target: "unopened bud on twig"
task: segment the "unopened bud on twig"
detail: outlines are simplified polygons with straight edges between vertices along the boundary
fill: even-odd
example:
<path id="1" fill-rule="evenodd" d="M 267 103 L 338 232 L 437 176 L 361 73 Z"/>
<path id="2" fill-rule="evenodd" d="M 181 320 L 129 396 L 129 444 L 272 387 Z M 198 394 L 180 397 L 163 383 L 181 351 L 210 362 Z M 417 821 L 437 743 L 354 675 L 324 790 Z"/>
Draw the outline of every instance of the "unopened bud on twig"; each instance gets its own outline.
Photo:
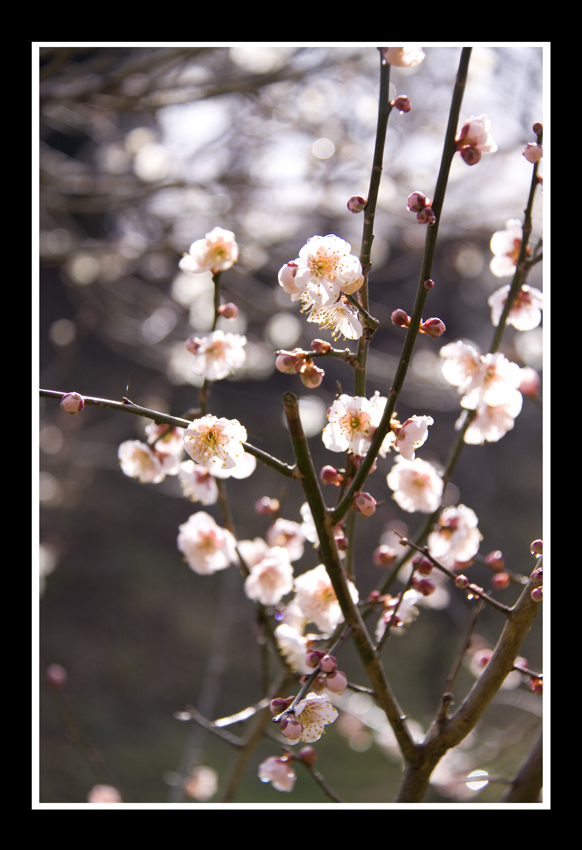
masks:
<path id="1" fill-rule="evenodd" d="M 361 196 L 357 195 L 350 197 L 347 203 L 347 207 L 350 212 L 355 213 L 359 213 L 365 208 L 367 204 L 367 200 Z"/>
<path id="2" fill-rule="evenodd" d="M 376 500 L 368 493 L 364 493 L 360 492 L 354 499 L 354 506 L 359 513 L 366 517 L 372 516 L 376 510 Z"/>
<path id="3" fill-rule="evenodd" d="M 402 327 L 408 328 L 410 323 L 410 317 L 404 310 L 399 308 L 394 311 L 391 315 L 391 320 L 393 324 L 397 326 Z"/>
<path id="4" fill-rule="evenodd" d="M 446 331 L 446 327 L 444 323 L 441 319 L 433 317 L 421 323 L 420 328 L 420 332 L 434 338 L 441 336 Z"/>
<path id="5" fill-rule="evenodd" d="M 543 148 L 541 145 L 534 143 L 528 143 L 526 147 L 522 153 L 523 156 L 528 162 L 533 163 L 539 162 L 543 156 Z"/>
<path id="6" fill-rule="evenodd" d="M 394 108 L 398 110 L 402 113 L 406 113 L 410 112 L 412 108 L 410 100 L 407 95 L 401 95 L 390 101 L 390 105 Z"/>
<path id="7" fill-rule="evenodd" d="M 70 392 L 63 395 L 60 404 L 61 408 L 71 415 L 80 413 L 83 409 L 85 404 L 83 397 L 77 392 Z"/>
<path id="8" fill-rule="evenodd" d="M 407 201 L 407 209 L 412 212 L 419 212 L 424 209 L 426 205 L 430 203 L 427 198 L 421 191 L 415 191 L 409 195 Z"/>
<path id="9" fill-rule="evenodd" d="M 417 221 L 419 224 L 431 226 L 436 223 L 436 217 L 432 206 L 428 205 L 421 210 L 417 214 Z"/>

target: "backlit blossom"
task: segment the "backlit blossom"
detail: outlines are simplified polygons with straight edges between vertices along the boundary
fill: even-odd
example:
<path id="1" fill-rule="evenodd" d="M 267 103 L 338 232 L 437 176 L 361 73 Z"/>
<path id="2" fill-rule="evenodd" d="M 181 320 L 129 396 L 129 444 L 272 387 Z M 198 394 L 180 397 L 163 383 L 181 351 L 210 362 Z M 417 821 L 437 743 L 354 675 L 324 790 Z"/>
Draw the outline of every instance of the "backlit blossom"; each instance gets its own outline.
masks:
<path id="1" fill-rule="evenodd" d="M 490 243 L 490 248 L 494 256 L 490 262 L 490 269 L 493 275 L 497 277 L 505 277 L 514 275 L 519 254 L 523 235 L 523 230 L 521 221 L 514 219 L 506 221 L 505 230 L 495 232 L 492 237 Z"/>
<path id="2" fill-rule="evenodd" d="M 241 367 L 246 362 L 246 354 L 244 350 L 247 340 L 245 336 L 236 334 L 226 333 L 221 330 L 216 330 L 203 337 L 195 337 L 188 341 L 187 348 L 193 354 L 194 360 L 192 369 L 195 374 L 203 376 L 206 380 L 213 381 L 220 380 L 227 377 L 236 369 Z"/>
<path id="3" fill-rule="evenodd" d="M 360 261 L 356 256 L 351 254 L 351 245 L 332 233 L 324 237 L 312 236 L 300 251 L 297 259 L 283 267 L 279 273 L 279 284 L 292 296 L 292 300 L 301 299 L 305 310 L 318 306 L 327 306 L 337 301 L 342 293 L 349 294 L 356 292 L 363 285 L 363 275 Z"/>
<path id="4" fill-rule="evenodd" d="M 183 780 L 182 787 L 185 793 L 188 797 L 202 801 L 207 801 L 215 794 L 218 788 L 218 776 L 215 770 L 205 765 L 198 765 L 192 769 L 192 773 Z"/>
<path id="5" fill-rule="evenodd" d="M 351 397 L 344 394 L 335 400 L 328 414 L 329 423 L 323 430 L 322 438 L 325 446 L 332 451 L 349 451 L 356 455 L 362 456 L 366 454 L 380 419 L 379 415 L 380 407 L 363 397 Z"/>
<path id="6" fill-rule="evenodd" d="M 305 538 L 300 524 L 290 520 L 279 518 L 269 528 L 266 535 L 267 541 L 271 547 L 282 547 L 286 549 L 292 562 L 301 558 L 304 552 L 304 544 Z"/>
<path id="7" fill-rule="evenodd" d="M 309 315 L 307 321 L 317 323 L 321 329 L 326 328 L 330 329 L 332 337 L 335 341 L 341 336 L 345 339 L 358 339 L 362 336 L 363 330 L 357 311 L 350 305 L 346 298 L 340 296 L 338 300 L 326 306 L 314 306 Z"/>
<path id="8" fill-rule="evenodd" d="M 517 392 L 521 381 L 521 372 L 518 365 L 510 361 L 500 352 L 486 354 L 481 357 L 482 369 L 473 375 L 472 379 L 465 389 L 465 394 L 461 402 L 461 406 L 470 409 L 475 409 L 481 404 L 496 406 L 512 400 Z"/>
<path id="9" fill-rule="evenodd" d="M 245 579 L 244 588 L 246 596 L 250 599 L 257 601 L 266 606 L 278 604 L 281 598 L 293 589 L 293 571 L 287 550 L 281 547 L 274 547 L 269 549 L 265 557 L 257 564 L 251 568 L 250 575 Z"/>
<path id="10" fill-rule="evenodd" d="M 294 583 L 296 593 L 295 600 L 305 617 L 312 622 L 323 632 L 332 632 L 338 624 L 345 620 L 325 566 L 322 564 L 296 578 Z M 348 581 L 349 590 L 353 601 L 357 602 L 359 598 L 357 590 L 352 582 Z"/>
<path id="11" fill-rule="evenodd" d="M 464 443 L 482 446 L 486 442 L 496 442 L 514 427 L 514 420 L 521 411 L 523 399 L 521 393 L 516 390 L 500 403 L 495 405 L 490 405 L 485 403 L 479 404 L 475 417 L 469 426 L 464 437 Z M 465 417 L 463 414 L 455 424 L 455 428 L 459 429 L 464 425 Z"/>
<path id="12" fill-rule="evenodd" d="M 455 507 L 447 507 L 440 514 L 437 527 L 428 535 L 427 542 L 431 555 L 450 569 L 454 568 L 455 562 L 468 562 L 477 554 L 482 536 L 478 530 L 478 519 L 474 511 L 464 505 L 459 505 Z"/>
<path id="13" fill-rule="evenodd" d="M 209 470 L 214 477 L 221 479 L 233 478 L 239 480 L 248 478 L 255 470 L 257 465 L 257 461 L 256 457 L 247 452 L 243 452 L 242 456 L 238 458 L 237 465 L 229 468 L 222 467 L 218 465 L 212 465 Z"/>
<path id="14" fill-rule="evenodd" d="M 460 132 L 456 137 L 456 149 L 460 151 L 469 150 L 475 151 L 481 154 L 495 152 L 498 148 L 490 133 L 490 122 L 486 115 L 483 114 L 479 116 L 472 116 L 466 120 Z M 480 156 L 473 161 L 478 162 Z"/>
<path id="15" fill-rule="evenodd" d="M 388 64 L 397 67 L 413 67 L 421 63 L 425 59 L 425 54 L 421 47 L 386 47 L 381 49 L 383 57 Z"/>
<path id="16" fill-rule="evenodd" d="M 194 502 L 198 501 L 205 505 L 211 505 L 216 503 L 218 499 L 218 489 L 215 477 L 210 472 L 206 467 L 194 463 L 192 460 L 181 462 L 178 477 L 184 496 Z"/>
<path id="17" fill-rule="evenodd" d="M 415 450 L 424 444 L 428 436 L 428 427 L 435 423 L 431 416 L 420 416 L 414 415 L 406 420 L 397 433 L 394 445 L 395 450 L 407 460 L 412 461 L 415 457 Z"/>
<path id="18" fill-rule="evenodd" d="M 307 502 L 304 502 L 300 509 L 300 513 L 302 518 L 301 531 L 305 539 L 312 543 L 315 549 L 319 545 L 319 541 L 317 531 L 310 508 Z"/>
<path id="19" fill-rule="evenodd" d="M 122 442 L 118 449 L 118 457 L 121 468 L 124 474 L 132 478 L 136 478 L 142 483 L 159 483 L 164 480 L 166 473 L 158 455 L 146 444 L 136 440 Z"/>
<path id="20" fill-rule="evenodd" d="M 90 791 L 87 797 L 87 802 L 94 804 L 121 803 L 123 802 L 121 795 L 118 789 L 110 785 L 95 785 Z"/>
<path id="21" fill-rule="evenodd" d="M 226 568 L 237 559 L 235 547 L 236 543 L 234 536 L 226 529 L 220 527 L 210 515 L 203 511 L 199 511 L 189 517 L 186 523 L 179 526 L 179 534 L 177 542 L 178 549 L 184 554 L 191 569 L 200 575 L 209 575 Z"/>
<path id="22" fill-rule="evenodd" d="M 442 370 L 443 375 L 450 385 L 457 387 L 459 394 L 463 395 L 474 380 L 478 380 L 480 375 L 484 374 L 485 368 L 482 357 L 475 347 L 464 341 L 460 340 L 443 346 L 438 355 L 444 359 Z"/>
<path id="23" fill-rule="evenodd" d="M 300 737 L 294 740 L 290 740 L 291 745 L 300 741 L 307 743 L 312 743 L 320 739 L 325 731 L 324 726 L 333 723 L 338 716 L 338 712 L 332 705 L 327 695 L 318 695 L 313 692 L 309 694 L 295 706 L 294 713 L 295 717 L 303 727 Z"/>
<path id="24" fill-rule="evenodd" d="M 285 757 L 275 757 L 273 756 L 268 758 L 260 764 L 258 774 L 262 783 L 270 782 L 276 790 L 283 792 L 292 792 L 297 777 L 289 760 Z"/>
<path id="25" fill-rule="evenodd" d="M 276 627 L 274 634 L 280 653 L 285 659 L 290 668 L 295 672 L 307 675 L 313 672 L 313 668 L 308 665 L 306 660 L 308 651 L 310 650 L 310 643 L 308 639 L 302 635 L 298 629 L 287 623 L 284 623 Z"/>
<path id="26" fill-rule="evenodd" d="M 242 444 L 247 438 L 246 429 L 237 421 L 208 415 L 194 420 L 185 432 L 184 437 L 185 449 L 194 461 L 207 467 L 228 470 L 232 469 L 241 463 L 244 453 Z"/>
<path id="27" fill-rule="evenodd" d="M 393 498 L 402 509 L 408 512 L 414 512 L 431 513 L 439 507 L 443 491 L 443 481 L 433 465 L 418 458 L 413 461 L 407 461 L 402 456 L 398 456 L 394 465 L 387 477 L 388 486 L 394 491 Z"/>
<path id="28" fill-rule="evenodd" d="M 234 265 L 238 258 L 238 246 L 233 232 L 217 227 L 206 234 L 205 238 L 196 241 L 190 246 L 188 254 L 182 257 L 178 266 L 184 271 L 199 274 L 208 271 L 215 273 L 226 270 Z"/>
<path id="29" fill-rule="evenodd" d="M 540 324 L 543 307 L 543 293 L 539 290 L 524 284 L 509 312 L 507 323 L 514 326 L 518 331 L 526 331 L 534 329 Z M 491 319 L 493 326 L 498 326 L 505 303 L 511 286 L 507 284 L 492 294 L 488 299 L 488 303 L 491 308 Z"/>

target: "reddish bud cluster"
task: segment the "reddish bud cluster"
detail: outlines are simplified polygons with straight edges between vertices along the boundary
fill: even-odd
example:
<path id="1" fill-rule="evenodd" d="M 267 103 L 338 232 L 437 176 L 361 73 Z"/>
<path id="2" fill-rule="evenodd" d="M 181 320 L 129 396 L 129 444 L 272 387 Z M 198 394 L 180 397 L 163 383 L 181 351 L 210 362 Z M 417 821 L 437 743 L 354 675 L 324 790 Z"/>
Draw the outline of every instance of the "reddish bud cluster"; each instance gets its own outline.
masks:
<path id="1" fill-rule="evenodd" d="M 400 95 L 391 101 L 390 100 L 390 105 L 394 108 L 398 109 L 401 113 L 406 113 L 410 112 L 412 108 L 410 100 L 407 95 Z"/>
<path id="2" fill-rule="evenodd" d="M 530 687 L 533 692 L 541 696 L 543 692 L 543 677 L 535 677 L 530 680 Z"/>
<path id="3" fill-rule="evenodd" d="M 327 465 L 321 468 L 320 479 L 323 484 L 338 486 L 343 482 L 344 478 L 343 474 L 339 473 L 332 465 Z"/>
<path id="4" fill-rule="evenodd" d="M 427 198 L 421 191 L 415 191 L 408 196 L 407 203 L 407 210 L 417 213 L 417 223 L 430 226 L 435 224 L 436 218 L 432 205 L 432 201 Z"/>
<path id="5" fill-rule="evenodd" d="M 276 359 L 275 365 L 278 371 L 287 374 L 299 373 L 303 384 L 310 388 L 315 388 L 321 384 L 325 374 L 324 370 L 316 366 L 311 358 L 302 349 L 295 349 L 291 351 L 280 351 Z"/>

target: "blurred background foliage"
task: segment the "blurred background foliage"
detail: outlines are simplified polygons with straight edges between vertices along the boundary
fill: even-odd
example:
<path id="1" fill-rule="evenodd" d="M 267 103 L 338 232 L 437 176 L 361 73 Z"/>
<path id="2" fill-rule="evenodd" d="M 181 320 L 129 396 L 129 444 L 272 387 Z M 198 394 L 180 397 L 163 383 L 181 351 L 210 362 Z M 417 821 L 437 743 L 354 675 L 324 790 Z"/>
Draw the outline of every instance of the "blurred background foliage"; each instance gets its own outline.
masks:
<path id="1" fill-rule="evenodd" d="M 229 47 L 40 47 L 40 386 L 119 400 L 125 395 L 141 405 L 179 416 L 196 404 L 196 383 L 183 342 L 188 336 L 211 328 L 212 281 L 179 272 L 178 260 L 191 244 L 217 225 L 234 231 L 242 252 L 237 266 L 222 274 L 224 299 L 236 302 L 241 313 L 223 329 L 248 336 L 246 367 L 212 387 L 211 412 L 240 420 L 250 442 L 286 461 L 292 459 L 279 398 L 289 388 L 305 399 L 303 411 L 316 467 L 335 461 L 318 437 L 339 383 L 350 394 L 353 381 L 346 363 L 326 361 L 324 383 L 315 391 L 274 370 L 276 348 L 309 347 L 311 338 L 332 338 L 306 322 L 277 283 L 277 273 L 314 234 L 337 233 L 359 254 L 363 220 L 345 209 L 351 194 L 367 195 L 377 116 L 379 56 L 375 47 L 290 47 L 236 44 Z M 196 762 L 213 765 L 224 782 L 233 757 L 228 745 L 175 720 L 173 714 L 204 699 L 211 718 L 233 713 L 262 698 L 258 625 L 235 568 L 206 578 L 191 573 L 176 548 L 177 527 L 202 506 L 185 501 L 175 479 L 143 486 L 121 474 L 116 455 L 120 441 L 143 437 L 146 420 L 92 407 L 72 418 L 50 400 L 41 400 L 41 641 L 40 802 L 82 802 L 97 781 L 117 785 L 128 803 L 183 801 L 180 780 Z M 415 412 L 436 418 L 421 457 L 443 464 L 453 439 L 459 396 L 440 376 L 439 347 L 462 336 L 486 352 L 493 336 L 487 299 L 502 283 L 489 270 L 491 234 L 523 213 L 532 169 L 521 155 L 535 121 L 542 121 L 542 47 L 474 47 L 462 116 L 488 114 L 499 150 L 471 168 L 455 157 L 441 224 L 429 311 L 448 325 L 442 340 L 420 338 L 398 408 L 401 420 Z M 391 69 L 391 95 L 408 94 L 414 110 L 390 116 L 370 275 L 371 313 L 382 322 L 370 349 L 368 395 L 388 392 L 404 336 L 389 320 L 394 308 L 411 311 L 426 233 L 405 206 L 411 190 L 433 194 L 460 48 L 435 45 L 416 69 Z M 483 537 L 482 552 L 501 549 L 510 570 L 528 574 L 533 566 L 528 543 L 541 535 L 541 411 L 527 398 L 513 429 L 499 443 L 464 449 L 446 503 L 463 502 L 477 512 Z M 385 650 L 387 672 L 405 712 L 424 730 L 432 716 L 468 620 L 467 601 L 453 595 L 442 611 L 426 607 L 403 639 L 392 638 Z M 374 725 L 374 707 L 360 697 L 318 744 L 318 767 L 338 794 L 350 802 L 390 802 L 398 788 L 400 767 Z M 511 777 L 537 734 L 541 701 L 523 685 L 502 692 L 428 801 L 498 800 L 502 790 L 492 785 L 475 798 L 453 778 L 476 767 Z M 414 533 L 420 519 L 397 508 L 384 481 L 393 461 L 388 457 L 368 483 L 381 505 L 373 518 L 359 521 L 357 580 L 362 598 L 385 577 L 370 558 L 382 535 L 393 528 Z M 282 499 L 282 516 L 300 522 L 301 490 L 261 465 L 249 480 L 228 482 L 239 539 L 264 536 L 269 522 L 254 511 L 254 501 L 265 495 Z M 266 740 L 250 761 L 236 800 L 247 802 L 326 802 L 305 771 L 288 797 L 259 782 L 256 765 L 279 748 Z M 541 370 L 541 329 L 519 334 L 509 327 L 501 350 L 513 361 Z M 478 627 L 480 644 L 493 647 L 502 624 L 499 614 L 487 610 Z M 43 684 L 46 666 L 60 663 L 69 675 L 65 689 L 52 692 Z M 540 622 L 536 622 L 523 653 L 535 669 L 541 668 Z M 356 683 L 366 684 L 358 659 L 345 647 L 340 665 Z M 316 567 L 318 555 L 309 546 L 294 572 Z M 475 563 L 470 577 L 487 588 L 491 573 Z M 533 240 L 541 234 L 542 197 L 537 195 Z M 458 700 L 474 678 L 465 669 L 455 690 Z M 529 283 L 541 288 L 541 263 L 532 272 Z M 518 592 L 511 587 L 498 595 L 509 604 Z"/>

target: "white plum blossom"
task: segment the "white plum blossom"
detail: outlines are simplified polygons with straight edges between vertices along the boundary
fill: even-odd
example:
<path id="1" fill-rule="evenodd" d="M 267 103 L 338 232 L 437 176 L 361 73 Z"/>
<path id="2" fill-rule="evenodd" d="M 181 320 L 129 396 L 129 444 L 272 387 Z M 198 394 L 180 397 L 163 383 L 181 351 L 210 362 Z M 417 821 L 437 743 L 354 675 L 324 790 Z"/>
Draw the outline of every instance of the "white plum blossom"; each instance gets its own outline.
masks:
<path id="1" fill-rule="evenodd" d="M 484 403 L 478 405 L 475 416 L 464 436 L 464 443 L 482 446 L 486 442 L 495 442 L 499 440 L 514 427 L 514 421 L 521 411 L 523 399 L 521 393 L 515 390 L 500 403 L 495 405 L 491 405 Z M 464 426 L 465 414 L 454 424 L 457 430 Z"/>
<path id="2" fill-rule="evenodd" d="M 281 547 L 274 547 L 269 549 L 265 557 L 257 564 L 250 568 L 250 573 L 244 584 L 244 590 L 247 597 L 266 606 L 278 604 L 281 598 L 293 589 L 293 571 L 287 550 Z"/>
<path id="3" fill-rule="evenodd" d="M 293 671 L 304 675 L 308 675 L 313 672 L 313 668 L 306 662 L 307 654 L 310 649 L 310 643 L 308 639 L 302 635 L 300 631 L 288 623 L 283 623 L 276 627 L 274 633 L 279 650 L 289 666 Z"/>
<path id="4" fill-rule="evenodd" d="M 490 262 L 490 269 L 493 275 L 497 277 L 503 277 L 512 276 L 514 275 L 523 237 L 523 230 L 521 221 L 514 219 L 506 221 L 505 230 L 495 232 L 491 238 L 490 247 L 494 256 Z"/>
<path id="5" fill-rule="evenodd" d="M 418 511 L 424 513 L 431 513 L 439 507 L 444 487 L 443 480 L 433 465 L 426 461 L 417 458 L 413 461 L 407 461 L 402 456 L 398 456 L 392 469 L 387 477 L 388 486 L 394 491 L 393 498 L 402 509 L 411 513 Z"/>
<path id="6" fill-rule="evenodd" d="M 510 361 L 500 352 L 496 352 L 481 356 L 482 369 L 475 374 L 465 390 L 465 394 L 461 402 L 461 406 L 470 409 L 475 409 L 481 404 L 496 406 L 514 399 L 521 381 L 521 371 L 518 365 Z"/>
<path id="7" fill-rule="evenodd" d="M 307 502 L 304 502 L 300 509 L 300 513 L 303 521 L 301 524 L 301 531 L 305 539 L 312 543 L 315 549 L 319 544 L 319 540 L 316 527 L 313 518 L 311 510 Z"/>
<path id="8" fill-rule="evenodd" d="M 194 355 L 194 361 L 192 369 L 195 374 L 203 376 L 206 380 L 215 381 L 225 378 L 246 362 L 246 354 L 244 350 L 247 341 L 246 336 L 224 332 L 223 330 L 216 330 L 203 337 L 195 337 L 187 341 L 186 347 Z"/>
<path id="9" fill-rule="evenodd" d="M 129 477 L 138 479 L 142 483 L 159 483 L 164 480 L 166 473 L 159 455 L 147 445 L 137 440 L 130 440 L 122 443 L 118 449 L 118 458 L 123 473 Z"/>
<path id="10" fill-rule="evenodd" d="M 323 564 L 322 564 L 296 578 L 294 583 L 296 592 L 295 600 L 308 621 L 313 622 L 322 632 L 332 632 L 337 626 L 345 620 L 328 574 Z M 348 581 L 349 593 L 356 604 L 359 598 L 358 591 L 351 581 Z"/>
<path id="11" fill-rule="evenodd" d="M 425 59 L 425 54 L 421 47 L 385 47 L 381 49 L 383 57 L 388 64 L 397 67 L 413 67 L 421 63 Z"/>
<path id="12" fill-rule="evenodd" d="M 257 461 L 256 457 L 247 452 L 243 452 L 242 457 L 238 457 L 237 465 L 229 468 L 225 468 L 218 465 L 214 465 L 210 467 L 210 471 L 213 476 L 220 479 L 224 479 L 233 478 L 239 480 L 248 478 L 255 470 L 257 465 Z"/>
<path id="13" fill-rule="evenodd" d="M 226 568 L 236 561 L 236 541 L 231 532 L 219 526 L 211 516 L 205 512 L 199 511 L 189 517 L 186 523 L 179 526 L 179 535 L 177 541 L 178 548 L 185 556 L 189 566 L 193 571 L 201 575 L 209 575 Z"/>
<path id="14" fill-rule="evenodd" d="M 262 783 L 270 782 L 276 790 L 283 792 L 292 792 L 297 777 L 289 760 L 285 757 L 278 757 L 272 756 L 263 761 L 259 766 L 258 775 Z"/>
<path id="15" fill-rule="evenodd" d="M 431 555 L 449 569 L 453 569 L 456 562 L 462 563 L 469 561 L 477 554 L 482 536 L 478 529 L 478 518 L 473 510 L 461 504 L 455 507 L 447 507 L 441 512 L 436 528 L 428 535 L 427 542 Z"/>
<path id="16" fill-rule="evenodd" d="M 468 387 L 474 382 L 479 380 L 485 369 L 483 358 L 475 347 L 461 340 L 442 346 L 438 355 L 444 359 L 442 371 L 444 377 L 451 385 L 457 387 L 459 394 L 465 395 Z"/>
<path id="17" fill-rule="evenodd" d="M 407 460 L 412 461 L 415 457 L 415 450 L 424 444 L 428 435 L 428 427 L 435 423 L 431 416 L 420 416 L 414 415 L 406 420 L 397 432 L 394 447 L 396 451 Z"/>
<path id="18" fill-rule="evenodd" d="M 293 712 L 296 718 L 303 727 L 300 737 L 296 739 L 290 739 L 289 743 L 293 744 L 301 741 L 305 743 L 312 743 L 320 739 L 325 731 L 324 726 L 333 723 L 338 716 L 338 712 L 332 705 L 327 695 L 318 695 L 312 692 L 296 705 Z"/>
<path id="19" fill-rule="evenodd" d="M 279 273 L 279 283 L 291 296 L 293 300 L 301 300 L 305 309 L 330 305 L 339 300 L 342 293 L 351 294 L 357 291 L 363 284 L 363 276 L 361 264 L 358 258 L 350 253 L 351 245 L 332 233 L 324 237 L 312 236 L 300 251 L 297 259 L 283 266 Z"/>
<path id="20" fill-rule="evenodd" d="M 325 446 L 330 450 L 339 452 L 349 451 L 356 455 L 362 456 L 366 454 L 381 418 L 381 412 L 380 405 L 362 397 L 352 397 L 344 394 L 335 400 L 328 414 L 329 423 L 323 430 L 322 438 Z"/>
<path id="21" fill-rule="evenodd" d="M 524 284 L 509 312 L 507 323 L 514 326 L 518 331 L 526 331 L 535 329 L 541 323 L 541 312 L 543 308 L 543 293 L 539 290 Z M 494 327 L 498 326 L 507 298 L 511 286 L 507 284 L 492 294 L 488 299 L 488 303 L 491 308 L 491 320 Z"/>
<path id="22" fill-rule="evenodd" d="M 204 466 L 194 463 L 192 460 L 181 462 L 178 477 L 184 496 L 194 502 L 198 501 L 205 505 L 210 505 L 215 504 L 218 500 L 218 489 L 215 477 L 210 473 L 209 469 Z"/>
<path id="23" fill-rule="evenodd" d="M 341 336 L 345 339 L 358 339 L 362 336 L 363 330 L 357 311 L 351 306 L 345 297 L 341 296 L 337 301 L 326 306 L 314 306 L 309 315 L 307 321 L 317 323 L 321 329 L 329 328 L 332 336 L 335 341 Z"/>
<path id="24" fill-rule="evenodd" d="M 195 462 L 208 467 L 212 470 L 217 469 L 232 470 L 242 462 L 245 453 L 242 444 L 247 438 L 247 431 L 238 421 L 207 415 L 193 421 L 184 433 L 184 445 L 187 452 Z"/>
<path id="25" fill-rule="evenodd" d="M 295 561 L 301 558 L 304 552 L 304 544 L 305 538 L 300 524 L 290 520 L 279 518 L 269 527 L 266 535 L 267 541 L 271 547 L 284 547 L 288 552 L 290 561 Z"/>
<path id="26" fill-rule="evenodd" d="M 201 274 L 207 271 L 214 273 L 226 270 L 234 265 L 238 258 L 238 246 L 233 232 L 217 227 L 206 234 L 205 238 L 196 241 L 189 247 L 189 253 L 183 256 L 179 263 L 179 267 L 184 271 L 196 274 Z"/>
<path id="27" fill-rule="evenodd" d="M 238 541 L 237 548 L 246 566 L 250 569 L 261 561 L 266 555 L 270 547 L 264 539 L 257 537 L 252 540 L 248 539 Z"/>

